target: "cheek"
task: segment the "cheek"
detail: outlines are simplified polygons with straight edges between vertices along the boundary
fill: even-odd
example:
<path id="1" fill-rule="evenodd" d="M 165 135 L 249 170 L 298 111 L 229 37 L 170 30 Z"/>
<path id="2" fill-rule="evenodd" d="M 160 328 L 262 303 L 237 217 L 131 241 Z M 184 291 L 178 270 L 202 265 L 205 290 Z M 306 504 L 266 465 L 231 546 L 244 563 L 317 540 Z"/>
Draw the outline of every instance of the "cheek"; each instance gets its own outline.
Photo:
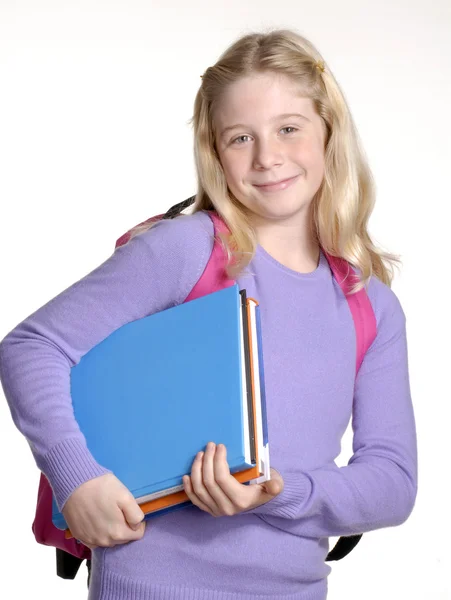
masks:
<path id="1" fill-rule="evenodd" d="M 306 167 L 307 171 L 318 176 L 322 176 L 324 174 L 325 160 L 324 149 L 320 142 L 313 140 L 310 143 L 303 147 L 301 160 Z"/>
<path id="2" fill-rule="evenodd" d="M 243 167 L 243 163 L 238 161 L 229 161 L 231 160 L 222 162 L 224 173 L 229 185 L 233 186 L 237 184 L 242 178 L 243 173 L 242 172 Z"/>

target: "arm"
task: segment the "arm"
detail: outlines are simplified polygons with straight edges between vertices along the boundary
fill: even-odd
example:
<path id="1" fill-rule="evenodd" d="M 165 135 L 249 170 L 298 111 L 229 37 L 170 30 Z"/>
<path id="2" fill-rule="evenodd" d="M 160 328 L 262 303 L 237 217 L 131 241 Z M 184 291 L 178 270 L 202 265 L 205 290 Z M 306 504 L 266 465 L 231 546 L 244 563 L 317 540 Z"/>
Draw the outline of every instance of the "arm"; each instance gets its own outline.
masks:
<path id="1" fill-rule="evenodd" d="M 413 509 L 417 490 L 417 448 L 415 424 L 409 384 L 405 321 L 404 313 L 395 295 L 379 281 L 372 281 L 371 290 L 377 297 L 374 303 L 378 323 L 378 335 L 366 355 L 356 379 L 353 409 L 353 454 L 347 466 L 339 468 L 333 463 L 311 471 L 279 471 L 284 480 L 284 490 L 272 500 L 250 511 L 276 527 L 302 536 L 321 537 L 350 535 L 400 524 L 405 521 Z"/>
<path id="2" fill-rule="evenodd" d="M 96 462 L 86 446 L 86 442 L 74 417 L 70 394 L 70 371 L 88 351 L 121 326 L 125 324 L 184 301 L 204 269 L 210 256 L 213 243 L 213 227 L 208 215 L 198 214 L 160 223 L 150 230 L 135 237 L 127 244 L 119 248 L 101 265 L 32 314 L 12 330 L 0 343 L 0 379 L 15 424 L 28 441 L 37 465 L 50 481 L 60 511 L 73 491 L 83 483 L 108 471 Z"/>

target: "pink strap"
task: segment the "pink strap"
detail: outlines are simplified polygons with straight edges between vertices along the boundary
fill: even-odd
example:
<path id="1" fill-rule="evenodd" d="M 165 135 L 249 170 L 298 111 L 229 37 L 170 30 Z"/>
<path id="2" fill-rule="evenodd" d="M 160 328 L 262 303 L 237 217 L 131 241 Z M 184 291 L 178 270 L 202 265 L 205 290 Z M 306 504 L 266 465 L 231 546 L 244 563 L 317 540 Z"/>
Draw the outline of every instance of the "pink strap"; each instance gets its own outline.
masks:
<path id="1" fill-rule="evenodd" d="M 356 334 L 356 373 L 358 372 L 366 352 L 375 338 L 377 328 L 376 319 L 368 296 L 364 288 L 355 294 L 349 294 L 350 287 L 357 281 L 357 276 L 349 264 L 344 259 L 332 256 L 324 252 L 334 276 L 345 294 L 354 322 Z M 228 233 L 228 228 L 216 212 L 207 211 L 213 222 L 214 228 L 215 240 L 211 256 L 204 272 L 188 296 L 185 301 L 189 301 L 233 285 L 235 281 L 228 278 L 225 271 L 226 263 L 226 256 L 217 237 L 218 233 Z M 117 240 L 116 247 L 124 244 L 130 239 L 130 231 Z M 158 215 L 143 222 L 157 221 L 165 215 Z"/>
<path id="2" fill-rule="evenodd" d="M 356 274 L 348 262 L 341 258 L 334 257 L 324 252 L 333 274 L 340 286 L 346 298 L 354 321 L 356 336 L 356 375 L 359 370 L 364 357 L 376 336 L 377 325 L 372 305 L 364 288 L 355 294 L 349 294 L 349 290 L 358 279 Z M 216 212 L 208 211 L 214 225 L 215 241 L 211 257 L 202 275 L 187 298 L 186 302 L 232 285 L 236 282 L 228 279 L 225 272 L 226 260 L 225 254 L 220 243 L 216 238 L 218 233 L 228 233 L 228 228 Z"/>
<path id="3" fill-rule="evenodd" d="M 354 322 L 356 334 L 356 374 L 357 374 L 367 351 L 376 337 L 377 329 L 376 318 L 369 298 L 364 288 L 354 294 L 349 294 L 349 291 L 358 278 L 356 274 L 348 262 L 341 258 L 334 257 L 324 252 L 335 278 L 339 284 L 347 300 Z"/>
<path id="4" fill-rule="evenodd" d="M 371 345 L 376 336 L 377 327 L 375 315 L 370 300 L 364 288 L 354 294 L 349 294 L 350 288 L 358 279 L 356 274 L 348 262 L 341 258 L 334 257 L 324 252 L 333 274 L 340 286 L 347 300 L 355 326 L 356 338 L 356 375 L 359 370 L 367 350 Z M 214 211 L 209 211 L 209 215 L 213 222 L 215 234 L 215 241 L 211 257 L 202 275 L 185 301 L 191 300 L 233 285 L 235 281 L 227 278 L 225 271 L 226 257 L 221 245 L 216 238 L 218 233 L 228 233 L 228 228 L 219 216 Z"/>
<path id="5" fill-rule="evenodd" d="M 217 238 L 218 233 L 228 233 L 228 228 L 219 216 L 212 211 L 207 211 L 213 222 L 215 238 L 213 249 L 210 259 L 202 275 L 186 299 L 185 302 L 195 299 L 231 286 L 235 284 L 234 280 L 228 278 L 225 270 L 227 258 L 220 242 Z"/>

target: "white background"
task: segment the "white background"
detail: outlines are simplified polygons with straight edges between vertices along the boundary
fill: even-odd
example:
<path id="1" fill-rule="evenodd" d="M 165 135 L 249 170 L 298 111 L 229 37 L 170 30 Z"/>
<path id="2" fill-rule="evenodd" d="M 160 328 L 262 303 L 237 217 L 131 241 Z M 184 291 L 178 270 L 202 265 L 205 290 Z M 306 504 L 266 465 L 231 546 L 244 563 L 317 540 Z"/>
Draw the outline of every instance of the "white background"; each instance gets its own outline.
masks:
<path id="1" fill-rule="evenodd" d="M 413 513 L 404 525 L 365 534 L 358 548 L 344 561 L 335 563 L 329 580 L 330 600 L 450 599 L 449 498 L 444 489 L 449 480 L 450 354 L 449 271 L 451 51 L 451 3 L 447 0 L 326 1 L 282 0 L 201 0 L 154 2 L 131 0 L 85 1 L 0 1 L 0 233 L 1 285 L 0 338 L 38 308 L 111 256 L 116 239 L 133 225 L 196 193 L 190 119 L 201 74 L 237 36 L 263 28 L 292 27 L 315 43 L 345 91 L 378 185 L 378 200 L 371 222 L 371 233 L 380 245 L 401 255 L 404 265 L 393 286 L 407 315 L 411 382 L 419 445 L 419 492 Z M 86 597 L 86 569 L 72 582 L 55 577 L 54 550 L 36 545 L 31 530 L 39 475 L 27 443 L 14 426 L 2 394 L 0 405 L 0 447 L 1 467 L 0 524 L 2 547 L 0 596 L 4 598 L 82 599 Z M 347 430 L 338 464 L 346 464 L 351 452 L 351 432 Z"/>

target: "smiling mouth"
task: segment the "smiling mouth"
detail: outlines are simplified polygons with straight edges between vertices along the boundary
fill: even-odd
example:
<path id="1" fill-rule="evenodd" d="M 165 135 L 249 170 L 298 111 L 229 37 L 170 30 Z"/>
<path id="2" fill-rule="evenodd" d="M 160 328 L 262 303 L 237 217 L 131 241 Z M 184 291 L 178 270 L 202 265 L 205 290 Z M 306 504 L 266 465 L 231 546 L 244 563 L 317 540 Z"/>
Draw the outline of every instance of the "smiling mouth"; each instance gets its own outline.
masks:
<path id="1" fill-rule="evenodd" d="M 292 176 L 294 177 L 286 178 L 286 179 L 274 182 L 270 182 L 263 184 L 253 184 L 257 187 L 268 187 L 273 186 L 287 182 L 296 177 L 298 176 Z"/>
<path id="2" fill-rule="evenodd" d="M 271 193 L 284 190 L 290 187 L 297 181 L 299 175 L 271 184 L 257 185 L 253 185 L 263 193 Z"/>

